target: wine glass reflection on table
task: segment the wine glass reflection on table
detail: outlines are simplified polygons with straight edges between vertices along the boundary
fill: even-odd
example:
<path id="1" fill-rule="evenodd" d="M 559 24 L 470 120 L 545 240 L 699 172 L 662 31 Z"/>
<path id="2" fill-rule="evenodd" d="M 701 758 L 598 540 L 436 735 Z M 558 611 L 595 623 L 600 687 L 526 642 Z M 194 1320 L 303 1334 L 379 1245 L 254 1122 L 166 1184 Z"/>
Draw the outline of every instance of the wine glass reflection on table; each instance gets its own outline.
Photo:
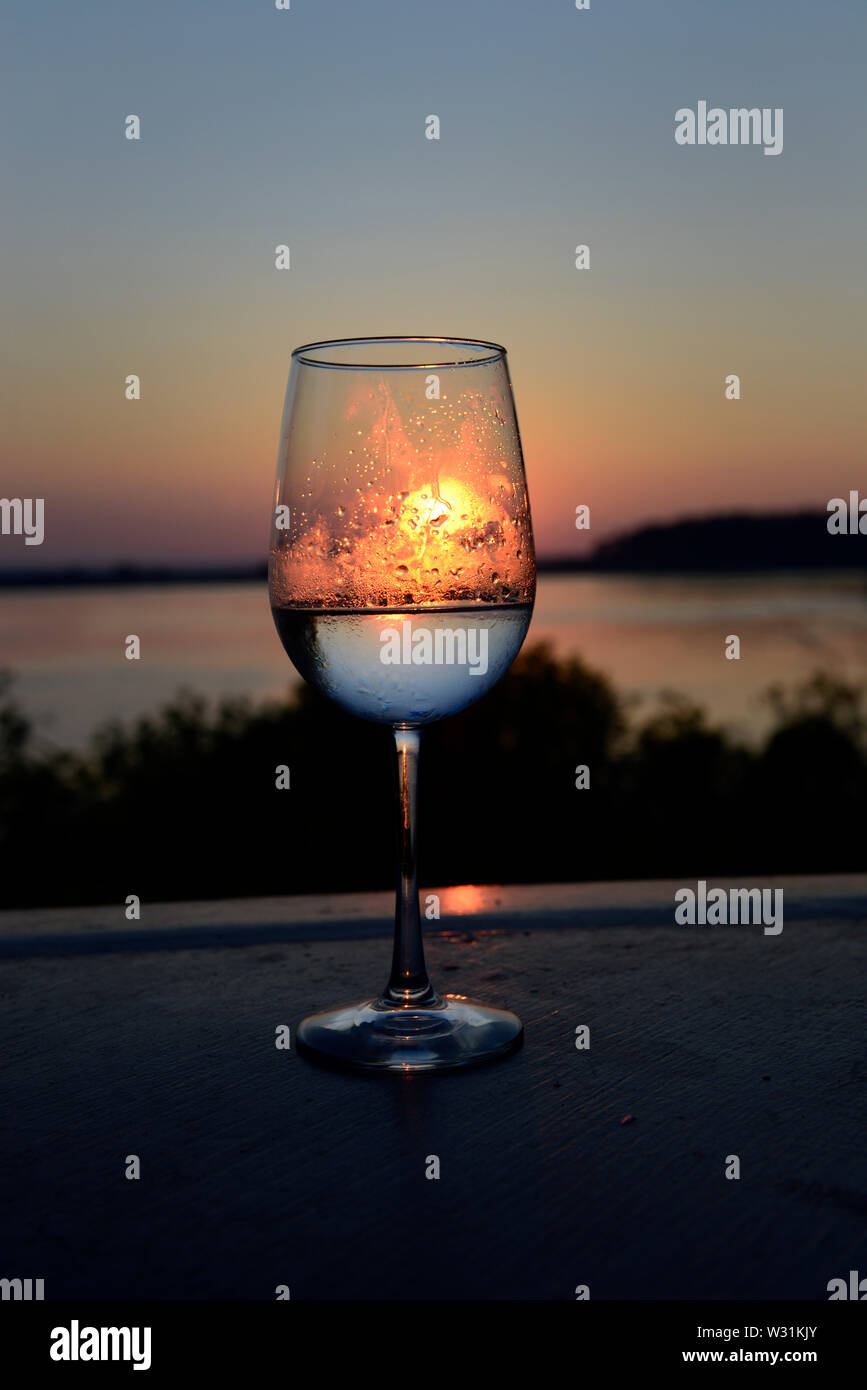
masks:
<path id="1" fill-rule="evenodd" d="M 411 1072 L 466 1065 L 509 1052 L 522 1041 L 522 1024 L 514 1014 L 477 1001 L 435 993 L 425 970 L 417 881 L 417 782 L 420 730 L 425 725 L 458 712 L 482 697 L 506 672 L 527 634 L 535 595 L 535 557 L 522 451 L 504 348 L 480 341 L 431 338 L 372 338 L 317 343 L 294 350 L 282 424 L 269 564 L 271 610 L 285 649 L 303 678 L 344 710 L 394 729 L 399 790 L 399 857 L 393 964 L 383 994 L 305 1018 L 297 1030 L 298 1047 L 326 1060 L 358 1067 Z"/>

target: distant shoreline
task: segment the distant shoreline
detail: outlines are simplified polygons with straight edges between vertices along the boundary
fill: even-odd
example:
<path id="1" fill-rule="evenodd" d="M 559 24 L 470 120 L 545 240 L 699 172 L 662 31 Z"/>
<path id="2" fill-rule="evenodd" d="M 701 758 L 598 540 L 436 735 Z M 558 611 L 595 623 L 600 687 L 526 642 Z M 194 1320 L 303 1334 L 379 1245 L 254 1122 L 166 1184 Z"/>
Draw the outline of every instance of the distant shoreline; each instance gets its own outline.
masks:
<path id="1" fill-rule="evenodd" d="M 267 584 L 267 567 L 246 567 L 218 571 L 174 568 L 158 569 L 145 568 L 121 571 L 73 569 L 67 570 L 23 572 L 0 572 L 0 594 L 39 589 L 107 589 L 141 587 L 202 586 L 234 584 Z M 817 565 L 776 564 L 765 566 L 736 565 L 729 567 L 619 567 L 555 558 L 537 560 L 537 571 L 541 574 L 560 575 L 581 574 L 613 577 L 620 575 L 633 577 L 695 574 L 700 575 L 839 572 L 867 573 L 867 564 Z"/>
<path id="2" fill-rule="evenodd" d="M 681 520 L 647 526 L 603 542 L 584 558 L 566 555 L 538 557 L 537 568 L 542 573 L 632 574 L 751 573 L 851 570 L 867 570 L 867 534 L 833 535 L 828 532 L 826 513 L 801 512 L 771 515 L 733 514 Z M 266 583 L 268 566 L 263 562 L 229 565 L 156 565 L 125 562 L 100 566 L 70 565 L 38 569 L 0 569 L 0 590 L 42 587 L 115 587 L 189 584 Z"/>

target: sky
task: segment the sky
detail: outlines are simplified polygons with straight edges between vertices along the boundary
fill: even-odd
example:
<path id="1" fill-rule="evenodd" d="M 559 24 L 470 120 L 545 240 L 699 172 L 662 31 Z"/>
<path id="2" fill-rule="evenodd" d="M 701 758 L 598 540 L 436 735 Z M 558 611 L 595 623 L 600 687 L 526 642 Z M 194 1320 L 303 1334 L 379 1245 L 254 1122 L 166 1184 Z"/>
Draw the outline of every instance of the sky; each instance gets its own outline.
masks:
<path id="1" fill-rule="evenodd" d="M 292 348 L 321 338 L 400 334 L 477 337 L 508 347 L 540 554 L 568 554 L 643 522 L 715 511 L 818 508 L 864 483 L 866 9 L 852 0 L 665 0 L 592 0 L 589 12 L 563 0 L 295 0 L 282 12 L 267 0 L 93 1 L 82 7 L 51 1 L 5 8 L 0 36 L 2 323 L 0 327 L 0 494 L 45 499 L 45 539 L 40 548 L 0 535 L 0 567 L 81 563 L 257 560 L 266 553 L 281 410 Z M 674 112 L 703 100 L 710 106 L 784 108 L 784 150 L 771 158 L 758 147 L 677 145 Z M 124 399 L 126 375 L 141 377 L 141 400 Z M 291 246 L 291 269 L 275 270 L 275 246 Z M 590 532 L 575 532 L 577 505 L 590 506 Z M 575 270 L 575 245 L 590 246 L 590 269 Z M 141 140 L 124 138 L 127 115 L 140 116 Z M 725 399 L 725 378 L 740 376 L 741 399 Z M 428 115 L 440 117 L 440 140 L 424 138 Z"/>

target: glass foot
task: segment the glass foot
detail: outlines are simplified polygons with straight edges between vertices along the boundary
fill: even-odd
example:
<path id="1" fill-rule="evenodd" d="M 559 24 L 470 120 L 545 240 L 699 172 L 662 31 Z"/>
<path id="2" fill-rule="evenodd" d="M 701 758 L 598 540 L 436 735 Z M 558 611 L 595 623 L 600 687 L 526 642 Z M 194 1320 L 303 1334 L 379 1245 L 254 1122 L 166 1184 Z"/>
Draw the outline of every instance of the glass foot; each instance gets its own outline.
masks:
<path id="1" fill-rule="evenodd" d="M 513 1051 L 523 1040 L 523 1025 L 516 1015 L 467 998 L 444 995 L 431 1004 L 394 1006 L 382 1000 L 370 1000 L 309 1016 L 297 1028 L 298 1049 L 335 1064 L 366 1069 L 417 1072 L 465 1066 L 489 1060 Z"/>

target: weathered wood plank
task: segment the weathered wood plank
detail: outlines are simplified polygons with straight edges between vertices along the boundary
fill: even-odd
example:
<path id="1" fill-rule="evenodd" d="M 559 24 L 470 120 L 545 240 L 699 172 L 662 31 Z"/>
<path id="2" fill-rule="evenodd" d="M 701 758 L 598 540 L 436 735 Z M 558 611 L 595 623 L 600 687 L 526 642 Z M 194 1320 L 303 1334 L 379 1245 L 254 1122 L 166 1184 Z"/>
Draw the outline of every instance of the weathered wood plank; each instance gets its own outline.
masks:
<path id="1" fill-rule="evenodd" d="M 16 910 L 0 912 L 0 955 L 88 953 L 98 951 L 161 949 L 205 945 L 244 945 L 281 941 L 358 939 L 386 934 L 392 931 L 394 900 L 392 892 L 143 904 L 141 921 L 126 921 L 123 904 L 112 907 Z M 428 931 L 460 929 L 486 931 L 565 927 L 656 926 L 672 924 L 675 892 L 682 882 L 662 880 L 605 884 L 583 884 L 463 886 L 421 890 L 438 894 L 441 906 L 440 926 L 428 923 Z M 765 888 L 785 887 L 786 920 L 810 920 L 823 915 L 857 921 L 867 909 L 867 874 L 762 879 Z M 712 878 L 708 883 L 725 888 L 744 886 L 740 881 Z"/>
<path id="2" fill-rule="evenodd" d="M 384 940 L 300 940 L 279 944 L 10 959 L 2 966 L 2 1274 L 45 1277 L 47 1297 L 273 1298 L 276 1284 L 289 1284 L 293 1298 L 570 1298 L 577 1283 L 589 1283 L 592 1297 L 824 1298 L 827 1281 L 857 1265 L 867 1211 L 864 1183 L 863 923 L 830 913 L 821 920 L 790 921 L 776 938 L 756 927 L 554 930 L 542 926 L 489 933 L 459 928 L 429 939 L 429 965 L 439 987 L 513 1007 L 526 1023 L 526 1046 L 512 1058 L 476 1071 L 404 1078 L 331 1073 L 274 1046 L 274 1029 L 322 1006 L 376 992 L 388 971 Z M 124 1179 L 124 1158 L 141 1155 L 142 1181 Z M 591 1051 L 575 1051 L 574 1028 L 590 1024 Z M 741 1180 L 723 1177 L 728 1154 L 741 1157 Z M 437 1153 L 442 1179 L 425 1180 L 425 1158 Z"/>

